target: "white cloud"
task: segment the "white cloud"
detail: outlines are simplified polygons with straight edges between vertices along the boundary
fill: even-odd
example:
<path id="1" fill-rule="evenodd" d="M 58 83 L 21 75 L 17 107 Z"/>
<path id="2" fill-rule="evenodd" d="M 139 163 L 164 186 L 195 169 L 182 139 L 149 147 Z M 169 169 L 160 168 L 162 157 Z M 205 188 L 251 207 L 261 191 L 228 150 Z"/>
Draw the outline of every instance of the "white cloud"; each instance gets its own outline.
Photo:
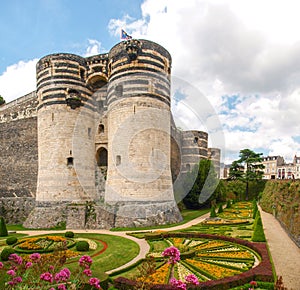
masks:
<path id="1" fill-rule="evenodd" d="M 101 43 L 99 41 L 92 39 L 88 39 L 89 44 L 84 55 L 86 57 L 99 54 L 103 51 Z"/>
<path id="2" fill-rule="evenodd" d="M 246 148 L 261 150 L 265 153 L 287 155 L 299 150 L 300 145 L 294 137 L 300 135 L 300 104 L 299 100 L 300 88 L 300 38 L 298 31 L 300 20 L 298 14 L 300 3 L 290 0 L 286 1 L 234 0 L 197 1 L 165 0 L 161 1 L 147 0 L 142 4 L 142 19 L 133 19 L 128 15 L 120 20 L 112 20 L 111 24 L 121 22 L 123 27 L 127 27 L 134 38 L 145 38 L 156 42 L 167 48 L 173 57 L 172 74 L 195 86 L 210 102 L 218 114 L 224 129 L 227 153 L 237 156 L 239 150 Z M 202 103 L 200 98 L 187 94 L 187 99 L 174 104 L 173 113 L 177 118 L 193 127 L 198 124 L 190 112 Z M 212 127 L 209 123 L 213 118 L 205 117 L 201 127 Z M 200 107 L 200 113 L 195 113 L 201 116 L 206 115 Z M 230 97 L 236 95 L 234 102 Z M 183 105 L 186 101 L 189 107 Z M 229 156 L 224 160 L 230 160 Z"/>
<path id="3" fill-rule="evenodd" d="M 15 99 L 31 92 L 36 89 L 36 64 L 39 59 L 34 59 L 29 61 L 20 61 L 16 64 L 7 67 L 6 71 L 0 76 L 0 85 L 1 91 L 0 93 L 7 103 Z"/>

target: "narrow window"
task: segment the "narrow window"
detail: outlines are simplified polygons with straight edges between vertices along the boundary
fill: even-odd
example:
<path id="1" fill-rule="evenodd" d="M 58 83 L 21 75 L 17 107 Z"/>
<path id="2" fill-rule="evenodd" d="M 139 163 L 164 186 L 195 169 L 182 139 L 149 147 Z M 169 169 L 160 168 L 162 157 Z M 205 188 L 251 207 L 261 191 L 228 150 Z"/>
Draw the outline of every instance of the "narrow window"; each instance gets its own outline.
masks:
<path id="1" fill-rule="evenodd" d="M 83 81 L 85 78 L 85 70 L 82 68 L 80 68 L 80 77 Z"/>
<path id="2" fill-rule="evenodd" d="M 121 85 L 117 85 L 115 89 L 115 93 L 117 97 L 122 97 L 123 93 L 123 86 Z"/>
<path id="3" fill-rule="evenodd" d="M 52 123 L 54 120 L 54 113 L 52 113 Z"/>
<path id="4" fill-rule="evenodd" d="M 98 128 L 98 132 L 99 134 L 103 134 L 104 132 L 104 125 L 102 124 L 100 124 Z"/>
<path id="5" fill-rule="evenodd" d="M 186 170 L 189 171 L 190 171 L 190 164 L 186 164 Z"/>
<path id="6" fill-rule="evenodd" d="M 74 158 L 72 157 L 68 157 L 67 160 L 67 165 L 68 167 L 72 167 L 73 165 Z"/>
<path id="7" fill-rule="evenodd" d="M 194 139 L 194 143 L 198 143 L 198 137 L 195 137 Z"/>
<path id="8" fill-rule="evenodd" d="M 91 128 L 88 128 L 88 138 L 91 139 Z"/>
<path id="9" fill-rule="evenodd" d="M 116 157 L 116 166 L 120 165 L 121 163 L 121 157 L 122 156 L 118 155 Z"/>

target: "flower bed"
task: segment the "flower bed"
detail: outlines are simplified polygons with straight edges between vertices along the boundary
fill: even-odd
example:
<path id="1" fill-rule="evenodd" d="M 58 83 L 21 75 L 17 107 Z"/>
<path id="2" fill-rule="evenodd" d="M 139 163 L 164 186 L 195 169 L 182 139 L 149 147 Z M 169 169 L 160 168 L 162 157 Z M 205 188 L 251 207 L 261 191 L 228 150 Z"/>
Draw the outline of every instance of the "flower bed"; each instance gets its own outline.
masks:
<path id="1" fill-rule="evenodd" d="M 160 238 L 167 240 L 171 243 L 181 244 L 196 250 L 196 257 L 184 257 L 182 252 L 181 259 L 175 268 L 174 274 L 176 278 L 182 279 L 186 274 L 191 273 L 197 276 L 200 282 L 200 287 L 211 289 L 220 289 L 224 286 L 229 288 L 244 284 L 253 280 L 267 281 L 272 282 L 273 278 L 272 268 L 265 243 L 255 243 L 229 237 L 195 233 L 161 233 Z M 173 289 L 166 285 L 160 284 L 163 279 L 162 274 L 166 276 L 164 281 L 168 281 L 170 277 L 168 274 L 168 264 L 164 264 L 165 265 L 157 274 L 158 280 L 155 280 L 156 274 L 152 275 L 150 283 L 158 286 L 151 286 L 151 289 Z M 123 284 L 122 289 L 131 289 L 134 281 L 119 277 L 115 279 L 115 285 Z M 157 255 L 160 260 L 162 255 Z M 124 285 L 132 285 L 128 288 Z M 256 261 L 258 265 L 254 266 Z"/>

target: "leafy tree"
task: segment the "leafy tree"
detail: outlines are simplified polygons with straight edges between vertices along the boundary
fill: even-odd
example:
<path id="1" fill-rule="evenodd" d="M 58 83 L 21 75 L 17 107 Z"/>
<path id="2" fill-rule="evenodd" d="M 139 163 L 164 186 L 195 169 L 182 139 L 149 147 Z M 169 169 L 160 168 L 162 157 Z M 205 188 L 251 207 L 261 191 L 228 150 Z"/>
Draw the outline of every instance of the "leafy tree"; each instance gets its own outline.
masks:
<path id="1" fill-rule="evenodd" d="M 0 106 L 4 104 L 5 102 L 4 98 L 0 95 Z"/>
<path id="2" fill-rule="evenodd" d="M 213 166 L 213 163 L 209 160 L 201 159 L 199 165 L 194 167 L 192 172 L 187 174 L 187 180 L 192 177 L 196 176 L 196 179 L 191 190 L 183 200 L 183 202 L 187 208 L 193 209 L 197 209 L 207 204 L 214 199 L 217 198 L 221 190 L 219 184 L 219 180 Z"/>
<path id="3" fill-rule="evenodd" d="M 262 159 L 261 157 L 262 153 L 256 153 L 253 151 L 249 149 L 242 149 L 244 150 L 240 150 L 239 156 L 240 158 L 232 163 L 230 170 L 229 178 L 234 180 L 241 180 L 245 182 L 246 184 L 246 200 L 248 200 L 249 186 L 249 181 L 256 180 L 261 180 L 264 172 L 261 170 L 265 167 L 262 163 Z M 240 169 L 244 168 L 244 170 L 243 171 Z"/>

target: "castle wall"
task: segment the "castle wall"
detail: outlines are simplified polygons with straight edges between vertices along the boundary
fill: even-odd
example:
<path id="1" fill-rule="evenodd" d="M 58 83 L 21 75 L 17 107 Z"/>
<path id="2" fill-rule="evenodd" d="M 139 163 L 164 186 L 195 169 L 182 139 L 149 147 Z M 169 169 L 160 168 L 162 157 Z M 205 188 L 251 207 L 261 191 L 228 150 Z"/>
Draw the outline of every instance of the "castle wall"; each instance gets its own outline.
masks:
<path id="1" fill-rule="evenodd" d="M 35 196 L 37 179 L 38 167 L 37 129 L 36 106 L 37 105 L 35 92 L 32 93 L 0 107 L 0 179 L 0 197 L 14 197 Z"/>

